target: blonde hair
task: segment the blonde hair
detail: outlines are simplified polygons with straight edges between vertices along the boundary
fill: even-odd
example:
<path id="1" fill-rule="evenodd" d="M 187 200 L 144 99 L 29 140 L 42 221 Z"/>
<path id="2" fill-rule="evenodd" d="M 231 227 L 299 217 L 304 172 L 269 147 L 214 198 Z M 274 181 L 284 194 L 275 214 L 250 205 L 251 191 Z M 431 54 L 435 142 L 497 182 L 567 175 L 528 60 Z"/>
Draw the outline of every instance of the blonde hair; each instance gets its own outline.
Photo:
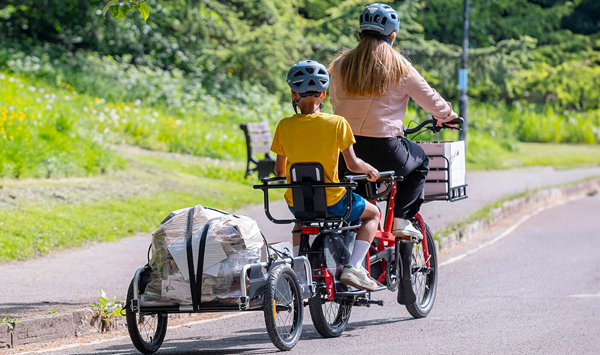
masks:
<path id="1" fill-rule="evenodd" d="M 370 35 L 365 35 L 356 48 L 342 52 L 329 67 L 328 71 L 331 72 L 336 62 L 341 61 L 341 81 L 342 87 L 346 93 L 352 96 L 377 96 L 381 95 L 394 85 L 401 83 L 404 78 L 410 73 L 410 63 L 401 53 L 395 50 L 388 44 L 376 36 Z"/>

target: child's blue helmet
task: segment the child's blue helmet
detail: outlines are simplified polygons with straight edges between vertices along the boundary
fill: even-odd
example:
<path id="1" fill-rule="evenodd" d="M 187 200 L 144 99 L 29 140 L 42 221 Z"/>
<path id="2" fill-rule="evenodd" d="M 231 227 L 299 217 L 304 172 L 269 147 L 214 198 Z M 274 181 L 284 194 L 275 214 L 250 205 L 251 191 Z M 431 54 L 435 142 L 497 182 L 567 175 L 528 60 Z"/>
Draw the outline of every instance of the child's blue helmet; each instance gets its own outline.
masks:
<path id="1" fill-rule="evenodd" d="M 303 61 L 300 61 L 290 68 L 287 75 L 287 83 L 294 92 L 301 94 L 309 92 L 316 92 L 320 93 L 327 90 L 329 83 L 329 76 L 325 66 L 316 61 L 310 60 Z"/>
<path id="2" fill-rule="evenodd" d="M 399 30 L 400 22 L 397 12 L 390 6 L 382 3 L 375 3 L 365 7 L 365 8 L 360 16 L 360 32 L 367 30 L 375 31 L 385 36 L 389 35 L 393 32 Z"/>

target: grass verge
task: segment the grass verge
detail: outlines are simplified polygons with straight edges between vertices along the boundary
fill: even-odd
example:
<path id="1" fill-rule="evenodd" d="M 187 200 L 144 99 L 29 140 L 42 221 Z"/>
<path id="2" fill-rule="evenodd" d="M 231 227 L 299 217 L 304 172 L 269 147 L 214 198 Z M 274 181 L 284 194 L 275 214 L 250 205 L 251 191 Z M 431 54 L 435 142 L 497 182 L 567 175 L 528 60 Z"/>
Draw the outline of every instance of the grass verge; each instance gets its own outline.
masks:
<path id="1" fill-rule="evenodd" d="M 130 168 L 98 177 L 54 180 L 2 180 L 0 192 L 0 261 L 20 260 L 44 254 L 50 251 L 79 246 L 89 242 L 109 241 L 128 236 L 137 232 L 149 232 L 157 228 L 160 221 L 172 210 L 199 204 L 231 211 L 250 203 L 257 204 L 262 202 L 262 192 L 250 188 L 251 181 L 233 182 L 204 177 L 194 174 L 196 163 L 192 162 L 185 163 L 165 158 L 145 157 L 139 160 L 129 159 Z"/>
<path id="2" fill-rule="evenodd" d="M 471 223 L 477 221 L 491 221 L 493 218 L 493 211 L 499 208 L 503 208 L 504 204 L 507 202 L 531 196 L 539 191 L 575 185 L 588 181 L 600 178 L 600 176 L 591 176 L 586 178 L 575 181 L 530 190 L 508 196 L 494 202 L 490 203 L 483 208 L 469 215 L 465 219 L 450 226 L 436 233 L 434 238 L 441 243 L 442 238 L 458 232 L 460 239 L 462 236 L 462 231 L 464 231 L 465 227 Z"/>

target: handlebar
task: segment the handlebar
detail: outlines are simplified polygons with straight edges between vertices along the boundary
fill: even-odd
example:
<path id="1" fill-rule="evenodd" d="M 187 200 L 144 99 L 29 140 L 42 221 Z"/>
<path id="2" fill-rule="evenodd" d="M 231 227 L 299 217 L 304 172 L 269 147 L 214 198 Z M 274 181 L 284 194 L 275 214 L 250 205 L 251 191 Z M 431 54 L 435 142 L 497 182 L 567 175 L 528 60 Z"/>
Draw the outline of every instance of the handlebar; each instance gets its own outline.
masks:
<path id="1" fill-rule="evenodd" d="M 451 121 L 443 123 L 442 126 L 438 126 L 436 118 L 426 120 L 421 123 L 413 128 L 409 128 L 405 127 L 404 130 L 405 135 L 407 134 L 411 134 L 415 133 L 419 131 L 424 127 L 438 133 L 442 129 L 458 129 L 449 125 L 460 125 L 464 124 L 464 120 L 461 116 Z M 432 125 L 425 127 L 428 123 Z"/>

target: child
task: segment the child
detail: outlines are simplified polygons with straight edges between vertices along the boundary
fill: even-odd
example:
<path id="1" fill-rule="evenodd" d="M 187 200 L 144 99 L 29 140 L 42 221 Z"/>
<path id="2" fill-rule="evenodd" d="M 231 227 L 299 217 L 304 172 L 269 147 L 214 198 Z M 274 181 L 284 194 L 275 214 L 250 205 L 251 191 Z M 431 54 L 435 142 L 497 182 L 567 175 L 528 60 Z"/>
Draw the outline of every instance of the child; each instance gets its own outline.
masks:
<path id="1" fill-rule="evenodd" d="M 289 176 L 289 168 L 296 163 L 318 162 L 323 166 L 325 182 L 338 183 L 338 162 L 340 150 L 349 170 L 356 173 L 367 173 L 370 181 L 376 181 L 379 177 L 379 171 L 355 156 L 352 146 L 355 142 L 350 126 L 343 117 L 320 112 L 329 82 L 329 76 L 325 67 L 316 61 L 307 60 L 296 63 L 288 72 L 287 81 L 292 91 L 292 104 L 297 114 L 279 121 L 270 150 L 277 154 L 275 173 L 279 176 Z M 361 220 L 362 224 L 358 231 L 354 249 L 348 263 L 343 269 L 340 280 L 342 283 L 362 289 L 375 290 L 378 286 L 361 265 L 375 235 L 380 214 L 376 206 L 367 202 L 360 196 L 353 192 L 350 221 Z M 326 188 L 328 212 L 338 215 L 344 215 L 347 207 L 346 188 L 338 187 Z M 297 232 L 293 237 L 294 253 L 298 254 L 300 237 Z M 285 194 L 285 199 L 293 212 L 292 192 L 289 188 Z M 298 107 L 302 113 L 297 113 Z"/>

